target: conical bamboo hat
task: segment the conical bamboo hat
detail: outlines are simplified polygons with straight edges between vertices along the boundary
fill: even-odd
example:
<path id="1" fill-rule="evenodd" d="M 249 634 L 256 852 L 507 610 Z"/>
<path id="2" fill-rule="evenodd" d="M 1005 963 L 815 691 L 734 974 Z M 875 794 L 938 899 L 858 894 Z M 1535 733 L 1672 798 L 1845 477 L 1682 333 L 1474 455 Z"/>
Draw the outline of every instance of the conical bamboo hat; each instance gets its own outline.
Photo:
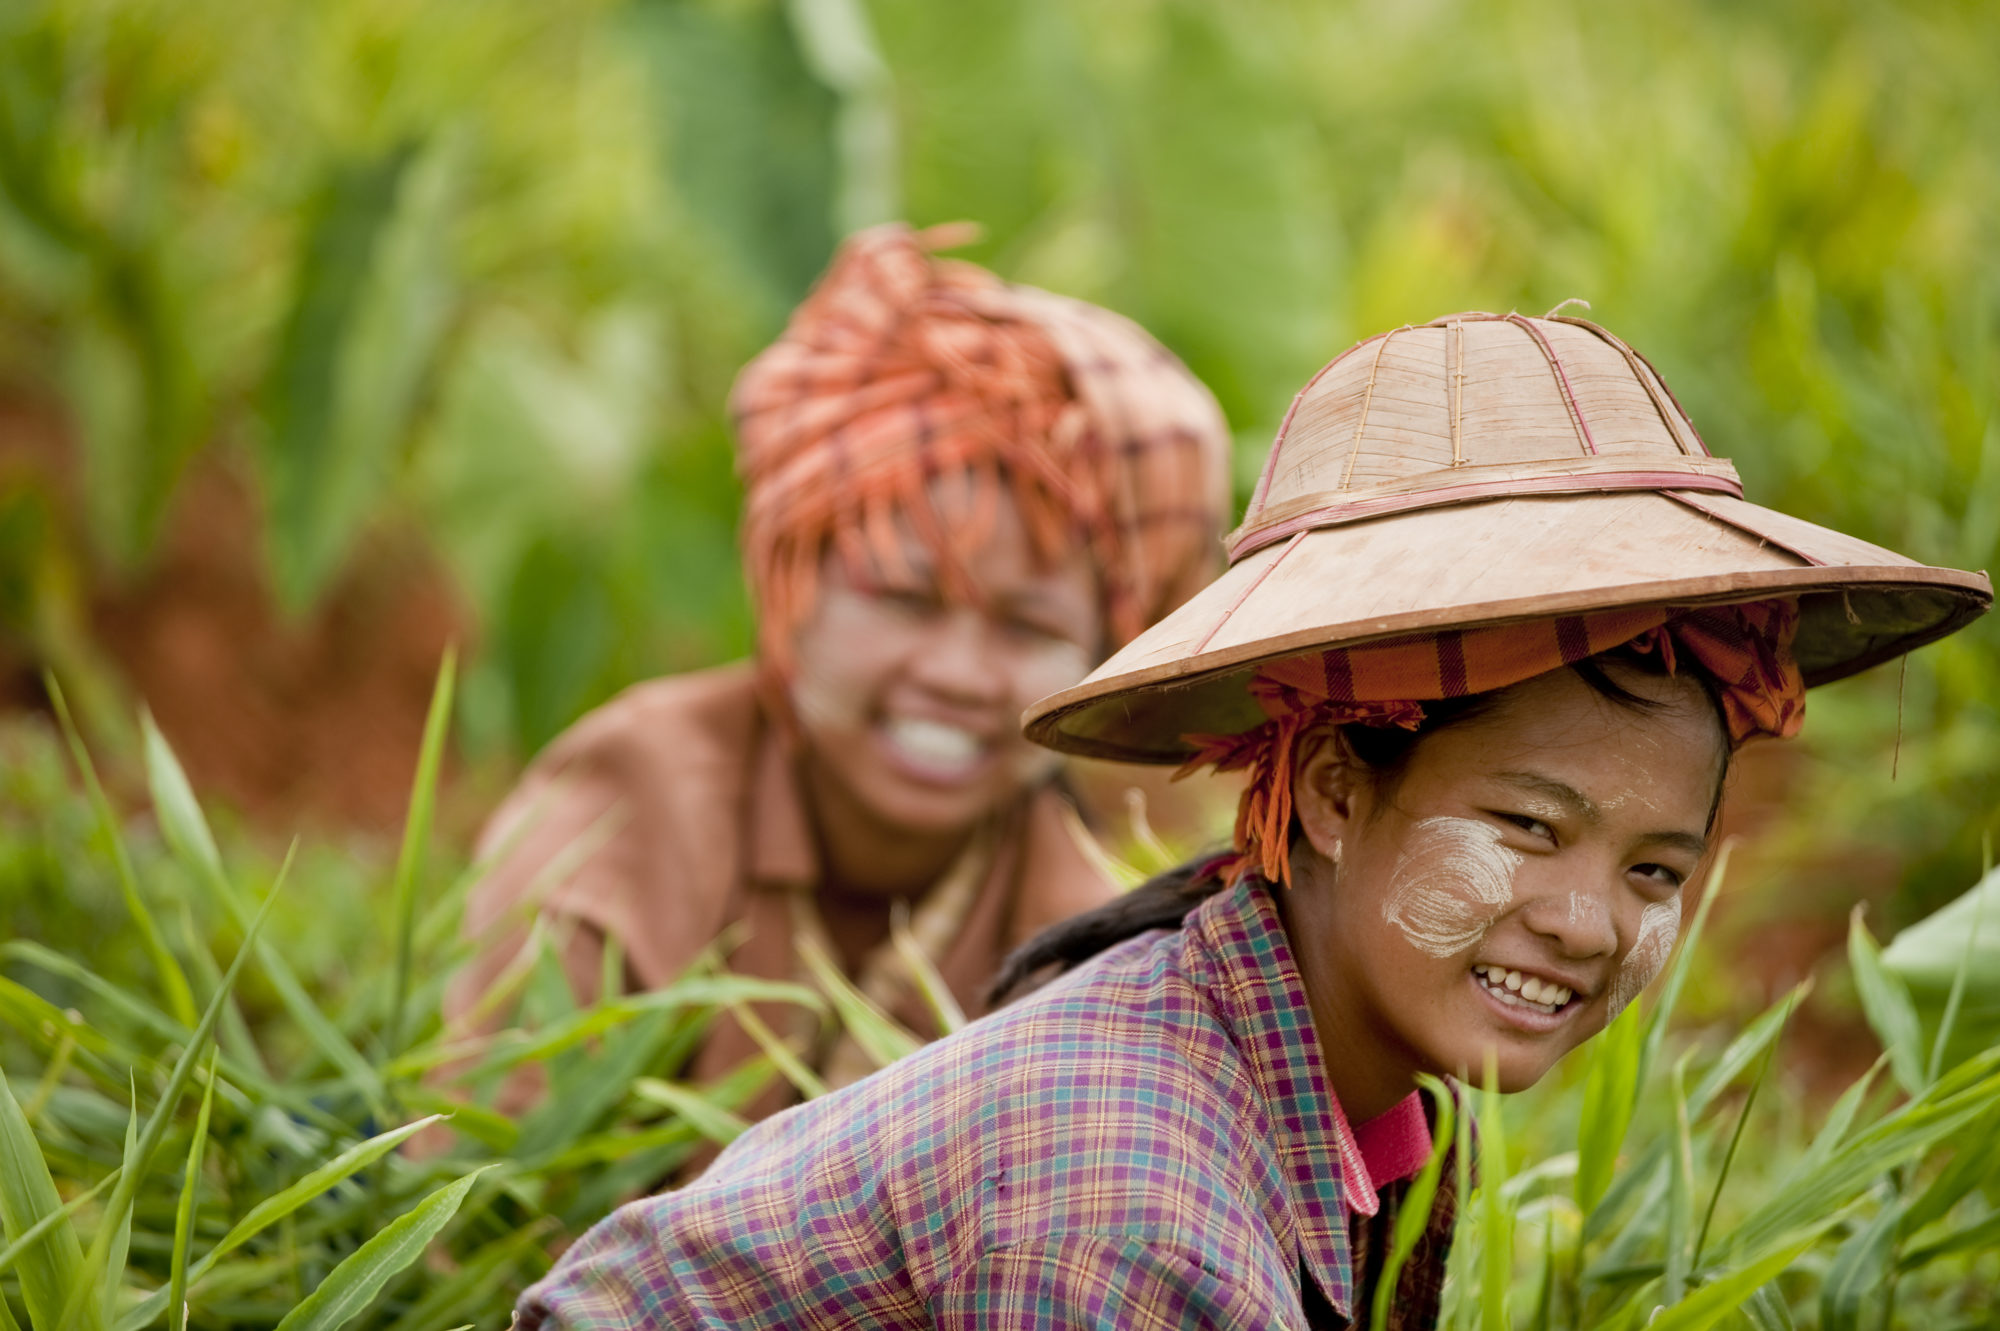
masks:
<path id="1" fill-rule="evenodd" d="M 1712 455 L 1656 371 L 1617 337 L 1583 318 L 1464 313 L 1394 330 L 1359 344 L 1326 366 L 1299 394 L 1278 433 L 1242 525 L 1228 539 L 1231 566 L 1219 579 L 1117 653 L 1078 686 L 1037 702 L 1024 718 L 1029 737 L 1063 752 L 1129 761 L 1179 762 L 1191 755 L 1183 733 L 1237 733 L 1265 719 L 1244 686 L 1256 667 L 1277 657 L 1446 628 L 1468 628 L 1633 606 L 1717 604 L 1796 594 L 1802 609 L 1795 654 L 1808 685 L 1840 678 L 1955 631 L 1990 607 L 1993 589 L 1986 575 L 1924 566 L 1880 547 L 1745 501 L 1734 466 Z"/>

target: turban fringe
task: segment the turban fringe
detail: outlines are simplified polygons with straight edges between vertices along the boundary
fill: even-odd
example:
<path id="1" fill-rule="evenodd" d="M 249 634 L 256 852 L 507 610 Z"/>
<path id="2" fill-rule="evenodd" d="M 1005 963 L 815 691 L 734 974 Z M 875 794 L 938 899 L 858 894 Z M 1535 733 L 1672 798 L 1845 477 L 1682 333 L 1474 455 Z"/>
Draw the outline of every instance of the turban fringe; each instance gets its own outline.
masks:
<path id="1" fill-rule="evenodd" d="M 1001 281 L 977 266 L 932 258 L 929 236 L 893 224 L 852 236 L 778 341 L 747 366 L 731 395 L 746 497 L 743 543 L 766 659 L 787 669 L 792 635 L 816 604 L 820 566 L 828 550 L 901 573 L 900 520 L 932 552 L 947 596 L 977 598 L 965 565 L 990 533 L 1000 498 L 1012 498 L 1040 558 L 1083 548 L 1099 572 L 1108 634 L 1123 643 L 1204 584 L 1214 569 L 1227 490 L 1228 434 L 1212 397 L 1172 355 L 1130 321 L 1094 306 Z M 964 485 L 973 500 L 970 518 L 944 522 L 934 505 L 934 484 Z"/>
<path id="2" fill-rule="evenodd" d="M 1288 883 L 1293 774 L 1299 739 L 1311 729 L 1342 724 L 1396 725 L 1415 730 L 1424 718 L 1421 702 L 1487 693 L 1618 647 L 1660 655 L 1669 675 L 1690 659 L 1714 681 L 1733 744 L 1755 735 L 1792 736 L 1803 722 L 1804 682 L 1790 651 L 1799 620 L 1796 600 L 1785 598 L 1745 604 L 1678 610 L 1664 606 L 1602 612 L 1486 628 L 1441 631 L 1288 658 L 1259 668 L 1248 687 L 1270 720 L 1239 735 L 1185 735 L 1196 752 L 1181 774 L 1212 765 L 1218 772 L 1249 771 L 1234 831 L 1235 856 L 1222 870 L 1230 882 L 1256 870 L 1269 881 Z"/>

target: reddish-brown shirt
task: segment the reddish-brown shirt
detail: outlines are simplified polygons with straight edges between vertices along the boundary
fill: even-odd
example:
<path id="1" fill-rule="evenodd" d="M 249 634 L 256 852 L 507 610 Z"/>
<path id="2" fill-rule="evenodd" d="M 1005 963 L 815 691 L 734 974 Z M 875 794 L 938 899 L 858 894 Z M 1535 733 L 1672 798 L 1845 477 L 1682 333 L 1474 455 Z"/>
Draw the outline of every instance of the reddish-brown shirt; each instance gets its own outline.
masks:
<path id="1" fill-rule="evenodd" d="M 492 818 L 480 839 L 480 855 L 504 854 L 471 893 L 464 927 L 486 942 L 446 996 L 447 1018 L 464 1015 L 519 951 L 536 907 L 563 938 L 565 970 L 580 996 L 595 995 L 606 936 L 620 941 L 628 990 L 663 987 L 729 926 L 742 926 L 744 938 L 727 957 L 731 971 L 775 980 L 796 976 L 789 894 L 813 890 L 821 871 L 790 748 L 760 702 L 753 667 L 741 664 L 641 683 L 589 714 L 547 747 Z M 1044 786 L 1006 812 L 990 871 L 957 936 L 939 959 L 938 970 L 969 1015 L 982 1012 L 981 991 L 1007 951 L 1048 924 L 1107 901 L 1115 890 L 1085 858 L 1062 821 L 1062 794 Z M 721 1073 L 755 1052 L 755 1044 L 733 1020 L 719 1021 L 694 1061 L 694 1078 Z M 922 1035 L 936 1034 L 930 1015 L 912 1002 L 893 1014 Z M 776 1087 L 752 1111 L 762 1116 L 790 1102 L 789 1088 Z M 786 1014 L 775 1006 L 766 1017 L 783 1030 Z"/>

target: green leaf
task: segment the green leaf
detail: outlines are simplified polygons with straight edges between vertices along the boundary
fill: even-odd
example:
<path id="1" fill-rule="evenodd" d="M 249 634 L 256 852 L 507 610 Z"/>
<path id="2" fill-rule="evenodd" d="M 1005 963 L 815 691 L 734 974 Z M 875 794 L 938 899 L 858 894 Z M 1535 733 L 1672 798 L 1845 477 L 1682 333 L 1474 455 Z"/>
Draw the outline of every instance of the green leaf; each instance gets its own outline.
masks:
<path id="1" fill-rule="evenodd" d="M 136 876 L 115 814 L 97 776 L 93 762 L 68 709 L 62 690 L 52 673 L 45 673 L 44 681 L 69 748 L 82 777 L 100 827 L 111 852 L 115 874 L 128 912 L 136 925 L 174 1017 L 186 1028 L 197 1020 L 197 1008 L 183 970 L 166 945 L 156 923 L 139 890 Z"/>
<path id="2" fill-rule="evenodd" d="M 907 906 L 899 900 L 892 911 L 891 936 L 893 944 L 941 1033 L 949 1035 L 966 1025 L 966 1016 L 946 982 L 909 928 Z"/>
<path id="3" fill-rule="evenodd" d="M 749 1125 L 745 1120 L 715 1105 L 695 1089 L 655 1078 L 641 1077 L 631 1082 L 631 1091 L 637 1098 L 672 1111 L 710 1140 L 726 1145 L 746 1131 Z"/>
<path id="4" fill-rule="evenodd" d="M 486 1244 L 464 1260 L 452 1274 L 435 1283 L 387 1331 L 429 1331 L 446 1324 L 449 1317 L 477 1314 L 491 1300 L 496 1289 L 505 1289 L 519 1261 L 550 1240 L 556 1227 L 545 1218 L 522 1226 Z"/>
<path id="5" fill-rule="evenodd" d="M 1735 842 L 1733 837 L 1722 844 L 1713 867 L 1707 876 L 1706 884 L 1692 921 L 1682 938 L 1660 984 L 1657 1000 L 1649 1012 L 1636 1070 L 1636 1081 L 1643 1085 L 1657 1060 L 1681 992 L 1686 982 L 1692 960 L 1715 902 L 1725 886 Z"/>
<path id="6" fill-rule="evenodd" d="M 1579 1124 L 1578 1155 L 1575 1195 L 1579 1210 L 1588 1217 L 1604 1197 L 1616 1171 L 1618 1157 L 1633 1114 L 1641 1043 L 1641 1016 L 1637 1003 L 1628 1005 L 1591 1046 Z"/>
<path id="7" fill-rule="evenodd" d="M 1894 1278 L 1896 1240 L 1902 1217 L 1902 1208 L 1898 1203 L 1882 1207 L 1874 1217 L 1846 1240 L 1835 1253 L 1820 1295 L 1821 1331 L 1859 1331 L 1863 1298 L 1884 1291 Z"/>
<path id="8" fill-rule="evenodd" d="M 814 938 L 800 933 L 794 940 L 795 949 L 839 1015 L 847 1032 L 879 1067 L 883 1067 L 919 1049 L 923 1042 L 904 1028 L 850 982 Z"/>
<path id="9" fill-rule="evenodd" d="M 448 645 L 441 661 L 428 711 L 393 882 L 396 958 L 393 998 L 385 1056 L 400 1054 L 406 1025 L 413 962 L 417 885 L 431 832 L 445 737 L 449 726 L 456 673 L 456 648 Z"/>
<path id="10" fill-rule="evenodd" d="M 1920 1025 L 1913 1002 L 1904 984 L 1881 965 L 1881 952 L 1862 920 L 1863 906 L 1857 904 L 1850 918 L 1849 956 L 1858 991 L 1868 1022 L 1883 1045 L 1897 1080 L 1910 1095 L 1920 1094 L 1926 1084 L 1925 1061 Z"/>
<path id="11" fill-rule="evenodd" d="M 1690 1269 L 1693 1220 L 1693 1178 L 1692 1137 L 1687 1110 L 1683 1061 L 1675 1063 L 1670 1080 L 1674 1113 L 1673 1135 L 1669 1143 L 1670 1160 L 1665 1232 L 1665 1267 L 1663 1275 L 1663 1296 L 1669 1304 L 1680 1302 L 1686 1294 Z"/>
<path id="12" fill-rule="evenodd" d="M 225 1000 L 252 951 L 273 905 L 279 897 L 285 870 L 281 869 L 277 884 L 247 928 L 243 942 L 224 977 L 223 986 L 212 999 L 174 1065 L 154 1111 L 127 1156 L 127 1163 L 106 1207 L 104 1220 L 84 1258 L 81 1272 L 58 1326 L 66 1325 L 79 1307 L 89 1302 L 85 1292 L 100 1279 L 123 1276 L 106 1270 L 116 1232 L 127 1218 L 147 1168 L 167 1128 L 196 1063 L 206 1049 Z"/>
<path id="13" fill-rule="evenodd" d="M 304 230 L 296 290 L 264 395 L 268 427 L 261 452 L 270 498 L 271 569 L 284 603 L 302 610 L 341 566 L 353 538 L 390 479 L 432 366 L 452 306 L 443 236 L 449 221 L 454 167 L 451 145 L 442 138 L 426 147 L 405 140 L 367 157 L 337 163 L 328 172 Z"/>
<path id="14" fill-rule="evenodd" d="M 1898 1268 L 1905 1271 L 1915 1270 L 1941 1258 L 1964 1253 L 1989 1253 L 2000 1247 L 2000 1212 L 1996 1212 L 1939 1239 L 1913 1249 L 1902 1258 Z"/>
<path id="15" fill-rule="evenodd" d="M 66 1295 L 83 1285 L 83 1252 L 75 1230 L 69 1222 L 43 1154 L 4 1076 L 0 1071 L 0 1224 L 11 1244 L 27 1243 L 30 1230 L 47 1220 L 37 1245 L 16 1259 L 22 1297 L 31 1324 L 39 1328 L 56 1328 Z"/>
<path id="16" fill-rule="evenodd" d="M 1388 1327 L 1388 1307 L 1406 1264 L 1429 1221 L 1445 1161 L 1450 1155 L 1455 1136 L 1456 1097 L 1442 1081 L 1422 1075 L 1419 1082 L 1431 1098 L 1435 1109 L 1433 1117 L 1433 1147 L 1432 1154 L 1408 1188 L 1396 1216 L 1389 1250 L 1378 1275 L 1371 1311 L 1371 1326 Z"/>
<path id="17" fill-rule="evenodd" d="M 1512 1282 L 1513 1252 L 1513 1213 L 1504 1196 L 1509 1166 L 1494 1054 L 1488 1050 L 1478 1118 L 1480 1149 L 1479 1207 L 1482 1256 L 1480 1275 L 1480 1331 L 1509 1331 L 1507 1294 Z"/>
<path id="18" fill-rule="evenodd" d="M 116 1167 L 89 1188 L 77 1194 L 58 1210 L 47 1214 L 23 1231 L 0 1251 L 0 1274 L 9 1270 L 22 1255 L 40 1242 L 43 1236 L 87 1205 L 108 1187 L 112 1186 L 121 1171 Z"/>
<path id="19" fill-rule="evenodd" d="M 1688 1111 L 1691 1119 L 1699 1119 L 1714 1101 L 1754 1059 L 1772 1049 L 1790 1018 L 1813 985 L 1809 978 L 1762 1013 L 1739 1034 L 1709 1068 L 1688 1098 Z"/>
<path id="20" fill-rule="evenodd" d="M 145 765 L 156 818 L 169 847 L 205 881 L 225 876 L 219 850 L 182 767 L 148 711 L 142 708 L 141 719 Z"/>
<path id="21" fill-rule="evenodd" d="M 1704 1285 L 1680 1303 L 1661 1312 L 1646 1324 L 1647 1331 L 1703 1331 L 1740 1307 L 1809 1248 L 1814 1240 L 1809 1239 L 1772 1253 L 1747 1266 L 1730 1272 Z"/>
<path id="22" fill-rule="evenodd" d="M 332 1270 L 317 1288 L 280 1321 L 276 1331 L 334 1331 L 364 1310 L 391 1278 L 417 1260 L 431 1241 L 455 1215 L 469 1190 L 483 1173 L 497 1166 L 487 1165 L 437 1190 L 412 1210 L 391 1222 Z"/>
<path id="23" fill-rule="evenodd" d="M 216 1059 L 212 1056 L 206 1085 L 189 1149 L 181 1193 L 177 1205 L 170 1269 L 168 1306 L 170 1315 L 170 1331 L 185 1331 L 189 1244 L 199 1185 L 202 1159 L 207 1142 L 216 1073 Z"/>
<path id="24" fill-rule="evenodd" d="M 1908 1207 L 1903 1217 L 1902 1234 L 1908 1237 L 1943 1219 L 1960 1201 L 2000 1172 L 2000 1108 L 1957 1140 L 1954 1157 Z"/>
<path id="25" fill-rule="evenodd" d="M 1742 1303 L 1741 1310 L 1755 1331 L 1796 1331 L 1789 1307 L 1774 1283 L 1766 1283 Z"/>

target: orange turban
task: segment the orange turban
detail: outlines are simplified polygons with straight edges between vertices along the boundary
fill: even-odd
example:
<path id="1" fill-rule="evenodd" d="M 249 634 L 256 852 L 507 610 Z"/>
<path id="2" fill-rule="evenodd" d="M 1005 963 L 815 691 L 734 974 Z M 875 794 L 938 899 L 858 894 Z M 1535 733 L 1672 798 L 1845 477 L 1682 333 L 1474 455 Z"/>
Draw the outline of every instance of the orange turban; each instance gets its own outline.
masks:
<path id="1" fill-rule="evenodd" d="M 1259 668 L 1248 687 L 1270 720 L 1240 735 L 1186 735 L 1198 751 L 1182 773 L 1213 765 L 1217 771 L 1250 770 L 1235 826 L 1235 856 L 1221 870 L 1231 881 L 1254 869 L 1271 882 L 1288 882 L 1293 769 L 1299 738 L 1316 727 L 1341 724 L 1400 725 L 1414 730 L 1423 720 L 1421 701 L 1465 697 L 1502 688 L 1617 647 L 1660 653 L 1668 673 L 1674 673 L 1682 656 L 1694 660 L 1716 685 L 1732 744 L 1758 734 L 1789 737 L 1802 725 L 1805 685 L 1790 650 L 1798 622 L 1797 602 L 1787 599 L 1680 610 L 1663 606 L 1608 611 L 1478 629 L 1439 631 L 1286 658 Z"/>
<path id="2" fill-rule="evenodd" d="M 974 264 L 935 259 L 929 251 L 950 237 L 893 224 L 862 231 L 846 241 L 781 338 L 744 368 L 731 397 L 746 495 L 743 543 L 766 659 L 786 668 L 794 629 L 812 613 L 821 561 L 830 548 L 857 559 L 870 552 L 895 567 L 898 517 L 934 552 L 948 594 L 976 598 L 963 564 L 985 537 L 990 520 L 946 525 L 931 505 L 930 484 L 938 478 L 969 479 L 988 506 L 1011 494 L 1041 558 L 1081 547 L 1099 571 L 1107 633 L 1121 644 L 1203 586 L 1214 573 L 1228 492 L 1229 435 L 1213 397 L 1172 354 L 1129 320 L 1086 303 L 1002 281 Z"/>

